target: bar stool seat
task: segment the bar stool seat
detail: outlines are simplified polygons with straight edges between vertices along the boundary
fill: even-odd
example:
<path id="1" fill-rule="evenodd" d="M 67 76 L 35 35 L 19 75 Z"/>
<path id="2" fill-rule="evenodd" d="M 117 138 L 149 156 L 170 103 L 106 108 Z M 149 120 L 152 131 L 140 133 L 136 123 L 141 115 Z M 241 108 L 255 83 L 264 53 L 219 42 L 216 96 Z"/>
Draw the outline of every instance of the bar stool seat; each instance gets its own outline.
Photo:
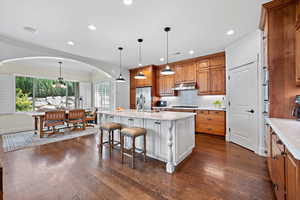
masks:
<path id="1" fill-rule="evenodd" d="M 114 132 L 115 130 L 119 130 L 121 131 L 122 125 L 118 123 L 112 122 L 107 122 L 109 123 L 105 123 L 100 126 L 100 140 L 99 149 L 102 154 L 103 145 L 108 143 L 109 144 L 109 148 L 110 154 L 110 156 L 113 148 L 113 147 L 120 144 L 120 142 L 116 141 L 114 139 Z M 106 130 L 108 132 L 109 136 L 109 137 L 108 141 L 104 142 L 103 139 L 103 131 Z M 120 132 L 119 138 L 121 142 L 121 133 Z"/>
<path id="2" fill-rule="evenodd" d="M 135 143 L 135 141 L 136 137 L 143 136 L 144 141 L 143 142 L 143 149 L 141 153 L 143 153 L 144 157 L 144 161 L 146 161 L 146 136 L 147 130 L 143 128 L 133 127 L 131 128 L 125 128 L 121 129 L 121 140 L 120 138 L 121 146 L 121 161 L 123 164 L 124 160 L 124 155 L 126 155 L 132 158 L 131 163 L 131 167 L 134 168 L 135 166 L 135 150 L 137 149 Z M 125 153 L 124 142 L 124 137 L 127 136 L 131 138 L 132 140 L 132 148 L 127 151 L 131 151 L 131 155 Z"/>
<path id="3" fill-rule="evenodd" d="M 110 123 L 106 123 L 100 126 L 102 127 L 99 127 L 103 129 L 110 130 L 121 129 L 121 124 L 112 122 L 108 122 Z"/>
<path id="4" fill-rule="evenodd" d="M 137 137 L 138 136 L 146 134 L 146 129 L 142 128 L 132 127 L 134 128 L 124 128 L 121 130 L 122 134 L 133 137 L 133 136 Z"/>

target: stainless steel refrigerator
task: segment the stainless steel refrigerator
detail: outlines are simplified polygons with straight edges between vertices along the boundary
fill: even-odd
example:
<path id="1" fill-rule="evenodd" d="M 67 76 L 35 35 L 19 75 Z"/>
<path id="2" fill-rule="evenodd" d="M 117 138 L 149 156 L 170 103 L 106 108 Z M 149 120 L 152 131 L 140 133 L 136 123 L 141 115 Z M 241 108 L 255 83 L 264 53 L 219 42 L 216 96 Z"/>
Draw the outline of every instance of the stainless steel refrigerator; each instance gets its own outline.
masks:
<path id="1" fill-rule="evenodd" d="M 152 88 L 153 87 L 145 87 L 141 88 L 136 88 L 136 105 L 137 109 L 138 107 L 139 102 L 143 101 L 144 105 L 144 110 L 151 110 L 152 98 L 151 92 Z"/>

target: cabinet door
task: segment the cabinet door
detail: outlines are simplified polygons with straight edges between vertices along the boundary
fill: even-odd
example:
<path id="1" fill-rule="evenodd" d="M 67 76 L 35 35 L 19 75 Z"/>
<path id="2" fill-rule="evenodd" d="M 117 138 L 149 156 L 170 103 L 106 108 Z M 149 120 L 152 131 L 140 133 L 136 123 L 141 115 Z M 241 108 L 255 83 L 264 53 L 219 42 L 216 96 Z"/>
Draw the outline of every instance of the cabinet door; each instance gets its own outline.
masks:
<path id="1" fill-rule="evenodd" d="M 156 122 L 158 121 L 154 120 L 152 120 L 147 119 L 144 123 L 144 128 L 148 129 L 147 130 L 146 139 L 146 147 L 147 155 L 153 156 L 154 157 L 156 156 L 156 152 L 158 147 L 156 146 L 158 145 L 156 141 L 156 133 L 158 124 L 157 126 Z"/>
<path id="2" fill-rule="evenodd" d="M 135 109 L 136 107 L 136 88 L 131 88 L 130 91 L 130 107 L 131 109 Z"/>
<path id="3" fill-rule="evenodd" d="M 159 92 L 160 96 L 163 96 L 165 93 L 165 79 L 162 75 L 160 78 L 159 76 Z"/>
<path id="4" fill-rule="evenodd" d="M 275 194 L 278 200 L 279 199 L 285 199 L 285 161 L 284 154 L 283 156 L 281 149 L 277 146 L 278 140 L 274 137 L 276 137 L 276 135 L 272 135 L 272 156 L 273 160 L 272 165 L 272 174 Z"/>
<path id="5" fill-rule="evenodd" d="M 187 82 L 195 82 L 196 80 L 196 64 L 194 63 L 189 63 L 185 65 L 184 66 L 184 81 Z"/>
<path id="6" fill-rule="evenodd" d="M 300 86 L 300 27 L 296 32 L 296 50 L 295 54 L 296 54 L 295 58 L 296 70 L 296 85 L 299 86 Z"/>
<path id="7" fill-rule="evenodd" d="M 213 94 L 225 94 L 225 68 L 223 67 L 215 67 L 210 69 L 210 77 L 209 75 L 210 83 L 210 93 Z"/>
<path id="8" fill-rule="evenodd" d="M 204 95 L 209 94 L 210 90 L 210 86 L 209 75 L 210 74 L 209 69 L 202 69 L 197 72 L 197 81 L 198 91 L 198 95 Z"/>
<path id="9" fill-rule="evenodd" d="M 185 81 L 184 78 L 185 80 L 185 74 L 184 69 L 182 65 L 178 65 L 176 66 L 175 67 L 175 83 L 177 84 L 181 83 Z"/>
<path id="10" fill-rule="evenodd" d="M 152 81 L 152 68 L 150 67 L 146 67 L 148 68 L 144 68 L 142 71 L 146 78 L 146 79 L 143 80 L 143 86 L 146 87 L 148 86 L 149 87 L 153 86 Z"/>
<path id="11" fill-rule="evenodd" d="M 220 66 L 224 67 L 225 65 L 225 56 L 217 56 L 219 57 L 214 57 L 210 58 L 210 67 L 216 66 Z"/>
<path id="12" fill-rule="evenodd" d="M 134 79 L 135 73 L 136 75 L 136 70 L 132 70 L 131 72 L 130 70 L 130 88 L 133 89 L 134 88 L 135 90 L 136 86 L 136 79 Z"/>
<path id="13" fill-rule="evenodd" d="M 208 69 L 209 67 L 209 61 L 207 58 L 206 60 L 202 60 L 196 63 L 196 65 L 197 71 L 205 69 Z"/>
<path id="14" fill-rule="evenodd" d="M 299 178 L 298 174 L 299 170 L 299 168 L 298 163 L 289 152 L 287 152 L 286 157 L 286 195 L 286 199 L 289 200 L 297 200 L 297 184 L 298 186 L 297 178 Z"/>

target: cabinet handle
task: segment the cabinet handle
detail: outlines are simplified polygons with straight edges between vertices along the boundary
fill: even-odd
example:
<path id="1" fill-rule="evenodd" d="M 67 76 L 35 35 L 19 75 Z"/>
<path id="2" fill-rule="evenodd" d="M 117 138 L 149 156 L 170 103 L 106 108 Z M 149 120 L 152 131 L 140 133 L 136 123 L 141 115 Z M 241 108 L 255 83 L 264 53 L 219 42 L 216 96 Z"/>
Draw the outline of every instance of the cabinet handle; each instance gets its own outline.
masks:
<path id="1" fill-rule="evenodd" d="M 209 121 L 213 119 L 209 118 L 206 120 L 210 120 Z"/>
<path id="2" fill-rule="evenodd" d="M 278 190 L 278 185 L 274 183 L 273 186 L 274 190 Z"/>
<path id="3" fill-rule="evenodd" d="M 160 125 L 162 123 L 160 122 L 155 122 L 155 124 Z"/>
<path id="4" fill-rule="evenodd" d="M 212 129 L 213 128 L 208 128 L 207 130 L 211 131 Z"/>
<path id="5" fill-rule="evenodd" d="M 133 119 L 129 118 L 128 121 L 133 121 Z"/>
<path id="6" fill-rule="evenodd" d="M 109 118 L 113 119 L 115 117 L 111 116 Z"/>
<path id="7" fill-rule="evenodd" d="M 275 160 L 278 158 L 275 156 L 273 156 L 272 159 Z"/>

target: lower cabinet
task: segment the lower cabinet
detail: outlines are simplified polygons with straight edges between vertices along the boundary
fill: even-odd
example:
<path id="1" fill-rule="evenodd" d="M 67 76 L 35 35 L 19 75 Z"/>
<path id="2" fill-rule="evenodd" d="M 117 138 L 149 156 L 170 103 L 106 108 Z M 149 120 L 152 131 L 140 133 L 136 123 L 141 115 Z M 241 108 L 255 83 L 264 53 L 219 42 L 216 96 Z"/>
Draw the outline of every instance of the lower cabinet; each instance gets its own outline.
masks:
<path id="1" fill-rule="evenodd" d="M 295 159 L 275 133 L 271 128 L 269 134 L 267 137 L 267 144 L 268 156 L 267 161 L 270 175 L 273 185 L 274 192 L 277 200 L 300 200 L 300 178 L 299 173 L 300 165 L 299 161 Z"/>
<path id="2" fill-rule="evenodd" d="M 216 135 L 226 136 L 225 135 L 225 111 L 219 111 L 203 110 L 199 110 L 198 112 L 197 110 L 196 121 L 196 132 L 205 133 Z"/>

